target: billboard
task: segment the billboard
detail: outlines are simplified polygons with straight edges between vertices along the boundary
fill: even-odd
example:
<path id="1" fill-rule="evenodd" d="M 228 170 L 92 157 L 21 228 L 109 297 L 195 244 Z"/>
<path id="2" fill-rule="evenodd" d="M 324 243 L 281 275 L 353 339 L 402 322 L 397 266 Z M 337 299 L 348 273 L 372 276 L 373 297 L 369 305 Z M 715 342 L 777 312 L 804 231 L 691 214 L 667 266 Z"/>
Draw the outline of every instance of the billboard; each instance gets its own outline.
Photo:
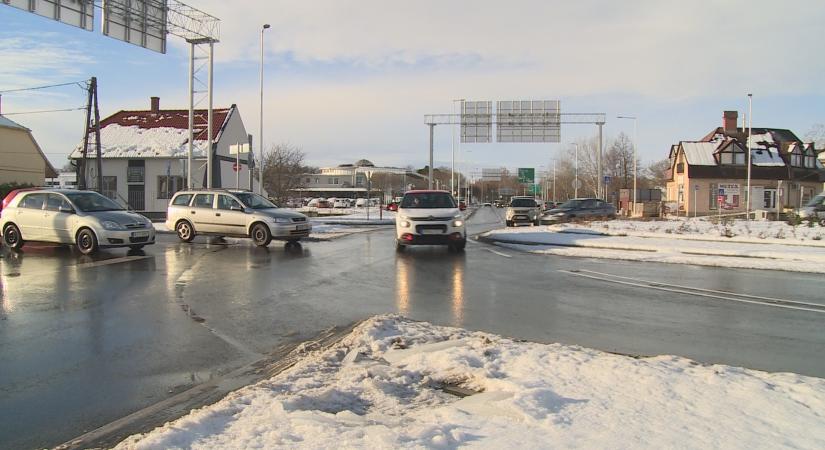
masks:
<path id="1" fill-rule="evenodd" d="M 533 184 L 535 181 L 535 168 L 518 168 L 518 182 L 524 184 Z"/>
<path id="2" fill-rule="evenodd" d="M 497 101 L 497 142 L 512 143 L 551 142 L 560 143 L 560 102 L 556 100 L 540 100 L 536 101 Z"/>
<path id="3" fill-rule="evenodd" d="M 501 181 L 501 168 L 482 168 L 481 179 L 483 181 L 494 181 L 496 182 Z"/>
<path id="4" fill-rule="evenodd" d="M 460 138 L 462 143 L 490 143 L 492 139 L 492 101 L 462 101 L 461 122 L 461 134 Z"/>
<path id="5" fill-rule="evenodd" d="M 161 53 L 166 53 L 167 17 L 167 0 L 102 0 L 102 33 L 107 36 Z"/>
<path id="6" fill-rule="evenodd" d="M 88 31 L 93 31 L 94 15 L 94 4 L 93 0 L 0 0 L 4 4 L 39 15 L 73 26 L 84 29 Z"/>

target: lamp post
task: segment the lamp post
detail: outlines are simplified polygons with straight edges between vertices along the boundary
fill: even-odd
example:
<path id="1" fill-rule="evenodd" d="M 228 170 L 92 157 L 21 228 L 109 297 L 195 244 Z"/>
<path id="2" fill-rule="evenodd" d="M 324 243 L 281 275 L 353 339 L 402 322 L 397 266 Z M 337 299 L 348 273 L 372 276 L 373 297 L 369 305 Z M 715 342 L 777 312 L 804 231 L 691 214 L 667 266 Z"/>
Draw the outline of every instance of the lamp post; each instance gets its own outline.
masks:
<path id="1" fill-rule="evenodd" d="M 451 134 L 451 146 L 452 160 L 450 188 L 452 194 L 456 195 L 455 184 L 455 170 L 456 166 L 455 153 L 455 127 L 451 126 L 452 133 Z M 466 99 L 452 99 L 452 112 L 455 116 L 455 102 L 464 102 Z M 460 134 L 459 137 L 460 140 Z"/>
<path id="2" fill-rule="evenodd" d="M 578 143 L 572 143 L 575 147 L 575 163 L 574 168 L 575 166 L 574 173 L 575 173 L 574 178 L 574 198 L 578 198 L 578 189 L 579 185 L 578 174 L 578 153 L 579 147 Z"/>
<path id="3" fill-rule="evenodd" d="M 633 120 L 634 129 L 633 146 L 633 198 L 633 204 L 631 210 L 631 217 L 634 215 L 637 201 L 637 118 L 634 116 L 617 116 L 618 119 L 626 119 Z"/>
<path id="4" fill-rule="evenodd" d="M 263 128 L 263 99 L 264 101 L 263 90 L 264 64 L 264 31 L 270 28 L 270 24 L 263 24 L 260 34 L 260 107 L 259 142 L 259 154 L 260 158 L 259 181 L 258 191 L 259 195 L 263 195 L 264 167 L 264 151 Z"/>
<path id="5" fill-rule="evenodd" d="M 752 123 L 752 93 L 747 93 L 748 101 L 748 124 L 747 147 L 747 179 L 746 202 L 746 221 L 750 221 L 751 193 L 751 167 L 752 163 L 751 158 L 752 158 L 751 145 Z"/>

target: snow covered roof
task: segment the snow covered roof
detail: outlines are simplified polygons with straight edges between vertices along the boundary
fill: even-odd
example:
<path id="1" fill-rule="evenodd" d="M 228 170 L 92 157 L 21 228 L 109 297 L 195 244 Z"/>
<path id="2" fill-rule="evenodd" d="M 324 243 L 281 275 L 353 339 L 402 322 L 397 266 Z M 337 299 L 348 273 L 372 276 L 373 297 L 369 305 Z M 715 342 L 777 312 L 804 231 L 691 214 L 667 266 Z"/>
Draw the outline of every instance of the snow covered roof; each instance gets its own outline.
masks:
<path id="1" fill-rule="evenodd" d="M 101 120 L 101 150 L 104 158 L 150 158 L 157 157 L 164 158 L 185 156 L 188 150 L 188 110 L 146 110 L 142 111 L 121 111 Z M 207 142 L 208 133 L 208 110 L 202 109 L 194 112 L 194 141 Z M 213 109 L 213 141 L 217 142 L 234 108 L 234 104 L 231 108 Z M 70 157 L 77 158 L 81 157 L 80 149 L 81 143 L 75 148 Z M 195 149 L 196 156 L 204 156 L 203 151 Z"/>
<path id="2" fill-rule="evenodd" d="M 716 166 L 716 161 L 714 157 L 714 152 L 717 147 L 717 142 L 681 142 L 682 147 L 689 165 Z"/>
<path id="3" fill-rule="evenodd" d="M 29 131 L 29 129 L 9 119 L 4 116 L 0 115 L 0 127 L 10 128 L 14 129 L 18 129 L 22 130 Z"/>

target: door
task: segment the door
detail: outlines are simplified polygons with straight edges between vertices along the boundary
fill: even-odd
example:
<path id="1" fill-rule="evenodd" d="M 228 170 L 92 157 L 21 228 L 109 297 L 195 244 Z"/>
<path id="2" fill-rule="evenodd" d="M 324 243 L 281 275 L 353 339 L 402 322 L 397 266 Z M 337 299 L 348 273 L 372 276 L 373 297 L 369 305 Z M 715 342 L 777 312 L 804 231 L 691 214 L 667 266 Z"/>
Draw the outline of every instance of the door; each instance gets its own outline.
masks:
<path id="1" fill-rule="evenodd" d="M 145 211 L 145 185 L 141 184 L 128 184 L 128 203 L 131 208 L 137 211 Z"/>
<path id="2" fill-rule="evenodd" d="M 19 202 L 16 214 L 15 221 L 24 240 L 42 240 L 44 237 L 44 224 L 43 209 L 47 199 L 47 193 L 29 193 Z"/>
<path id="3" fill-rule="evenodd" d="M 217 202 L 217 206 L 214 212 L 216 227 L 216 232 L 228 235 L 247 235 L 246 223 L 247 215 L 243 210 L 243 205 L 232 196 L 225 194 L 218 194 Z"/>
<path id="4" fill-rule="evenodd" d="M 71 234 L 71 220 L 73 216 L 71 204 L 61 194 L 51 193 L 48 197 L 46 205 L 44 209 L 44 240 L 69 244 L 74 242 Z"/>
<path id="5" fill-rule="evenodd" d="M 214 209 L 213 207 L 215 196 L 214 194 L 196 194 L 189 210 L 189 216 L 196 231 L 200 233 L 213 233 L 217 229 L 217 225 L 215 221 Z"/>

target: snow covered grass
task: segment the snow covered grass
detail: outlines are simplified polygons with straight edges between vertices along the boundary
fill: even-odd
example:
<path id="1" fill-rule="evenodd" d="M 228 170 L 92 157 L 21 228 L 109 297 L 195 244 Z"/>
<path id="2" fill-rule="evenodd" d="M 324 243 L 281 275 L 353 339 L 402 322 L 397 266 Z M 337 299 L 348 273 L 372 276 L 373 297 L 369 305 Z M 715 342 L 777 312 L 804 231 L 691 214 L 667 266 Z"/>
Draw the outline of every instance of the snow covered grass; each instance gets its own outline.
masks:
<path id="1" fill-rule="evenodd" d="M 409 321 L 397 316 L 379 316 L 361 323 L 350 335 L 326 351 L 310 353 L 293 367 L 271 379 L 236 391 L 212 406 L 204 407 L 144 435 L 131 436 L 116 447 L 121 449 L 200 448 L 451 448 L 465 445 L 480 448 L 825 448 L 825 380 L 788 373 L 769 373 L 721 365 L 705 366 L 681 357 L 666 356 L 638 359 L 572 346 L 519 342 L 494 335 Z M 446 383 L 482 392 L 462 399 L 440 390 Z"/>
<path id="2" fill-rule="evenodd" d="M 380 208 L 370 208 L 368 220 L 365 208 L 354 208 L 356 209 L 345 210 L 349 214 L 328 217 L 322 216 L 310 218 L 313 223 L 322 223 L 344 225 L 387 225 L 395 223 L 395 212 L 392 211 L 380 210 Z"/>

